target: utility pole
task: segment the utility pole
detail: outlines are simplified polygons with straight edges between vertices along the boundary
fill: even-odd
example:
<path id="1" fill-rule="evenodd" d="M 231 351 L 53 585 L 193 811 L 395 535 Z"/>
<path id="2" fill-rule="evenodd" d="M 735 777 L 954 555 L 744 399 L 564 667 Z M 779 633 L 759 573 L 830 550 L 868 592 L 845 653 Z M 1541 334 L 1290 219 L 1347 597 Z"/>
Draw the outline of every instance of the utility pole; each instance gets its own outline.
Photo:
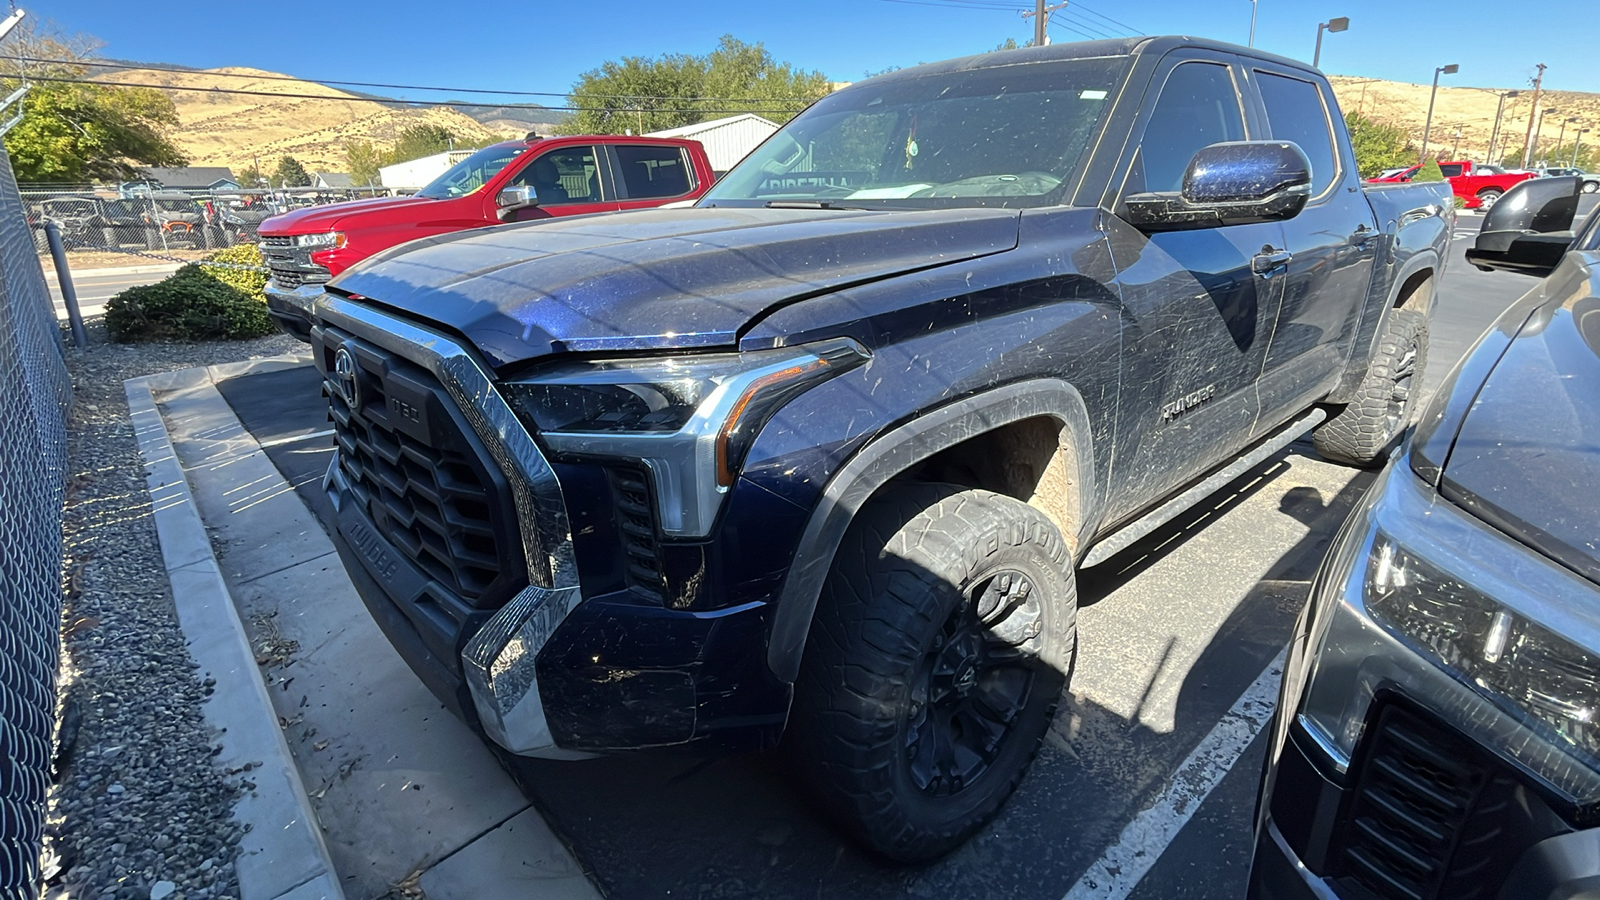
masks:
<path id="1" fill-rule="evenodd" d="M 1256 27 L 1256 17 L 1258 0 L 1251 0 L 1252 6 L 1252 12 L 1249 36 L 1247 46 L 1252 48 Z"/>
<path id="2" fill-rule="evenodd" d="M 1518 97 L 1521 91 L 1508 91 L 1500 94 L 1496 117 L 1488 149 L 1486 152 L 1484 162 L 1493 162 L 1494 149 L 1500 135 L 1500 128 L 1506 99 Z"/>
<path id="3" fill-rule="evenodd" d="M 1021 16 L 1025 18 L 1034 17 L 1034 35 L 1033 46 L 1040 47 L 1048 44 L 1047 28 L 1049 15 L 1054 12 L 1068 7 L 1068 1 L 1052 5 L 1047 5 L 1047 0 L 1036 0 L 1035 10 L 1022 12 Z"/>
<path id="4" fill-rule="evenodd" d="M 1534 91 L 1531 110 L 1530 108 L 1528 129 L 1525 139 L 1522 168 L 1530 168 L 1530 158 L 1533 152 L 1532 145 L 1534 137 L 1534 128 L 1542 86 L 1542 76 L 1548 65 L 1541 63 L 1536 66 L 1538 73 L 1533 83 Z"/>

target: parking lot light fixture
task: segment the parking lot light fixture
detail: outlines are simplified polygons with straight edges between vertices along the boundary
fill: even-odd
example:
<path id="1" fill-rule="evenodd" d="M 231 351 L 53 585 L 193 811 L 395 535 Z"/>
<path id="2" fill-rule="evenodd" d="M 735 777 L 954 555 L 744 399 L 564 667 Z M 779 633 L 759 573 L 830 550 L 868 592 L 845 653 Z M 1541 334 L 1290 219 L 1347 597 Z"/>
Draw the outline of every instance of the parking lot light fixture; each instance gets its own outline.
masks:
<path id="1" fill-rule="evenodd" d="M 1459 66 L 1455 64 L 1450 64 L 1435 69 L 1430 100 L 1419 159 L 1419 165 L 1425 161 L 1426 157 L 1431 123 L 1440 75 L 1453 75 L 1459 71 Z"/>
<path id="2" fill-rule="evenodd" d="M 1349 17 L 1337 17 L 1323 23 L 1319 23 L 1316 40 L 1313 63 L 1314 68 L 1318 67 L 1320 62 L 1320 54 L 1323 32 L 1325 30 L 1331 33 L 1339 33 L 1347 30 L 1350 22 Z"/>

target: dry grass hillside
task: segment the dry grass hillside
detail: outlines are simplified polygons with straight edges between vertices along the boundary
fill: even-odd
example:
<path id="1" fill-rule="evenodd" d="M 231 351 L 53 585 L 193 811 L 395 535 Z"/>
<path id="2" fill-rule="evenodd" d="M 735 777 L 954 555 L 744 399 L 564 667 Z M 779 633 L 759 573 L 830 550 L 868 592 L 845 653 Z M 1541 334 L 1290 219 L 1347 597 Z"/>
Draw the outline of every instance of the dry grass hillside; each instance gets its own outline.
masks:
<path id="1" fill-rule="evenodd" d="M 404 126 L 424 122 L 444 126 L 466 143 L 520 136 L 528 127 L 486 126 L 451 108 L 396 109 L 312 82 L 260 79 L 272 73 L 254 69 L 231 67 L 218 69 L 177 72 L 128 71 L 104 76 L 100 80 L 175 87 L 223 88 L 331 98 L 326 100 L 167 90 L 176 105 L 181 124 L 173 137 L 195 165 L 224 165 L 242 169 L 258 159 L 263 168 L 271 168 L 281 156 L 293 156 L 309 170 L 345 171 L 345 143 L 354 140 L 368 140 L 386 149 Z"/>
<path id="2" fill-rule="evenodd" d="M 1501 90 L 1440 86 L 1435 107 L 1429 147 L 1447 151 L 1456 146 L 1456 125 L 1462 126 L 1456 156 L 1484 162 L 1494 125 Z M 1431 85 L 1401 83 L 1343 76 L 1329 76 L 1344 111 L 1359 111 L 1370 118 L 1407 128 L 1419 145 L 1426 119 Z M 1547 154 L 1553 152 L 1565 119 L 1572 118 L 1577 121 L 1565 124 L 1564 144 L 1570 149 L 1575 129 L 1591 129 L 1581 140 L 1584 147 L 1600 140 L 1600 94 L 1548 90 L 1541 96 L 1540 105 L 1545 113 L 1539 144 Z M 1521 148 L 1527 133 L 1533 91 L 1524 88 L 1519 96 L 1506 100 L 1498 147 L 1509 146 L 1513 152 Z M 1503 156 L 1497 148 L 1496 158 Z"/>

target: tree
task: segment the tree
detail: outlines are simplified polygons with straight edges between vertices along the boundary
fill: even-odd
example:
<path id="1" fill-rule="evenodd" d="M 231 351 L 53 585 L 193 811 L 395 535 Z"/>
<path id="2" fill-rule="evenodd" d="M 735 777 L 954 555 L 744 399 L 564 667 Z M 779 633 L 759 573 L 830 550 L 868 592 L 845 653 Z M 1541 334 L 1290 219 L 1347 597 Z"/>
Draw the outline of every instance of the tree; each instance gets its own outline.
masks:
<path id="1" fill-rule="evenodd" d="M 776 61 L 761 43 L 748 44 L 725 34 L 716 49 L 705 55 L 669 54 L 658 57 L 626 57 L 618 61 L 608 61 L 582 75 L 568 96 L 568 105 L 577 110 L 561 129 L 567 134 L 648 132 L 683 126 L 743 112 L 753 112 L 781 123 L 830 91 L 831 84 L 821 72 L 797 70 L 793 65 Z"/>
<path id="2" fill-rule="evenodd" d="M 417 123 L 402 127 L 394 145 L 383 158 L 381 165 L 385 165 L 409 161 L 447 151 L 457 146 L 453 133 L 443 126 L 429 123 Z"/>
<path id="3" fill-rule="evenodd" d="M 348 142 L 345 147 L 346 165 L 353 182 L 358 185 L 377 184 L 379 177 L 379 170 L 383 164 L 382 155 L 370 141 L 357 140 Z"/>
<path id="4" fill-rule="evenodd" d="M 93 180 L 130 180 L 139 166 L 174 166 L 186 164 L 185 156 L 169 136 L 179 122 L 171 99 L 155 89 L 122 87 L 108 84 L 33 80 L 22 105 L 22 118 L 4 139 L 19 182 L 77 182 Z M 36 31 L 25 23 L 7 40 L 8 54 L 30 60 L 10 59 L 0 61 L 0 95 L 9 95 L 27 78 L 84 79 L 88 70 L 80 61 L 99 47 L 99 42 L 84 36 L 65 37 Z"/>
<path id="5" fill-rule="evenodd" d="M 296 187 L 303 187 L 310 186 L 312 182 L 311 176 L 300 162 L 291 156 L 284 156 L 279 161 L 273 179 L 275 183 L 281 186 Z"/>
<path id="6" fill-rule="evenodd" d="M 1346 119 L 1360 175 L 1369 179 L 1385 169 L 1409 166 L 1416 160 L 1417 152 L 1404 129 L 1398 126 L 1380 123 L 1357 112 L 1348 112 Z"/>
<path id="7" fill-rule="evenodd" d="M 1438 163 L 1435 159 L 1430 158 L 1423 163 L 1420 169 L 1412 178 L 1412 182 L 1442 182 L 1446 180 Z"/>
<path id="8" fill-rule="evenodd" d="M 257 188 L 261 187 L 266 175 L 260 170 L 256 164 L 252 164 L 236 172 L 236 176 L 241 187 L 246 188 Z"/>

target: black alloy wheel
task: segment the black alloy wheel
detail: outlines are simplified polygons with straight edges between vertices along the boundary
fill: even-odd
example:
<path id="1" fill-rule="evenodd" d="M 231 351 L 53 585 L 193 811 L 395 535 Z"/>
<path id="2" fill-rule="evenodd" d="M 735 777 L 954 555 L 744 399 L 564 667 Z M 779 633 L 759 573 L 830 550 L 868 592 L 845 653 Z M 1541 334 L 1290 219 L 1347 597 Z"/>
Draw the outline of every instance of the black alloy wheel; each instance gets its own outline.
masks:
<path id="1" fill-rule="evenodd" d="M 1034 683 L 1033 662 L 1017 645 L 1040 634 L 1042 610 L 1027 574 L 1010 570 L 994 574 L 980 584 L 942 626 L 913 679 L 906 735 L 906 749 L 910 774 L 919 789 L 933 796 L 948 796 L 973 783 L 988 772 L 1029 701 Z"/>

